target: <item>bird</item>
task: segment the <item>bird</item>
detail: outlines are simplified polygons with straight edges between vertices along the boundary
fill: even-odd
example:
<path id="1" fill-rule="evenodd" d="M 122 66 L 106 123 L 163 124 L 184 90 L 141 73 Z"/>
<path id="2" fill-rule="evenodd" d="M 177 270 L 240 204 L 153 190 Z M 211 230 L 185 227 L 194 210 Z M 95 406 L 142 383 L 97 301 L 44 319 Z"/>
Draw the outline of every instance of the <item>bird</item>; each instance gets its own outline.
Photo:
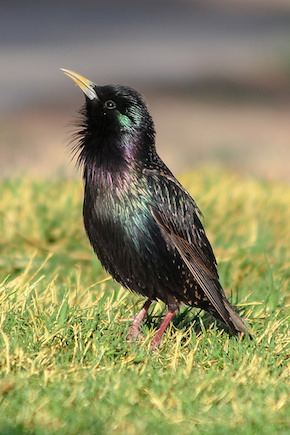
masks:
<path id="1" fill-rule="evenodd" d="M 167 310 L 160 326 L 150 344 L 150 350 L 159 348 L 163 334 L 182 305 L 199 308 L 211 314 L 215 319 L 224 323 L 232 335 L 248 335 L 248 329 L 228 300 L 219 280 L 216 258 L 201 221 L 201 213 L 195 201 L 175 177 L 157 153 L 155 143 L 155 126 L 143 96 L 131 87 L 113 84 L 100 86 L 71 70 L 61 68 L 64 73 L 75 82 L 84 93 L 85 103 L 81 111 L 81 119 L 74 148 L 77 158 L 77 164 L 82 167 L 84 187 L 83 218 L 85 230 L 91 245 L 105 270 L 124 287 L 146 298 L 145 303 L 132 322 L 126 340 L 132 340 L 142 336 L 140 329 L 152 302 L 158 300 L 165 303 Z"/>

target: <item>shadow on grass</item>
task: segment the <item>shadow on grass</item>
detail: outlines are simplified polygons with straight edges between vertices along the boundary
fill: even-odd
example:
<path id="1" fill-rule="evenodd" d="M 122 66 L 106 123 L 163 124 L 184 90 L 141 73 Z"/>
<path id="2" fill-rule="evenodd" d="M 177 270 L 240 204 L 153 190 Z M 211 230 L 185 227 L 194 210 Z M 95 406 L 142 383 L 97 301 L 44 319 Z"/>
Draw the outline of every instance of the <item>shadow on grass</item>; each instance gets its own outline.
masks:
<path id="1" fill-rule="evenodd" d="M 175 328 L 179 330 L 186 330 L 192 327 L 192 328 L 196 335 L 202 333 L 211 328 L 213 324 L 217 331 L 223 331 L 231 337 L 232 335 L 227 325 L 220 321 L 216 319 L 210 314 L 206 312 L 201 309 L 197 309 L 193 307 L 186 307 L 175 316 L 172 322 Z M 148 314 L 143 324 L 149 329 L 157 329 L 160 325 L 165 314 L 165 308 L 161 315 L 156 316 L 152 316 Z"/>
<path id="2" fill-rule="evenodd" d="M 28 428 L 21 424 L 17 425 L 6 425 L 3 427 L 1 427 L 1 435 L 34 435 L 36 432 L 34 430 L 28 429 Z"/>

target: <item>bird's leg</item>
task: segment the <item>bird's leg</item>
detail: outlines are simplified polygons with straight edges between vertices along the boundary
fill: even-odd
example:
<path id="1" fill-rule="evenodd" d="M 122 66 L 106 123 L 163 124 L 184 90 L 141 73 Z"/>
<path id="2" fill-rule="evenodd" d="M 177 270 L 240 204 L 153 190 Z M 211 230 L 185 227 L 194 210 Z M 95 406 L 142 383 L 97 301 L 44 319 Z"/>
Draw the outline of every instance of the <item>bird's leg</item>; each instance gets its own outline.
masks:
<path id="1" fill-rule="evenodd" d="M 150 350 L 154 350 L 158 348 L 160 344 L 162 336 L 169 324 L 178 311 L 178 309 L 177 309 L 173 311 L 168 310 L 157 332 L 152 341 L 150 346 Z"/>
<path id="2" fill-rule="evenodd" d="M 135 317 L 130 327 L 129 332 L 127 337 L 127 341 L 129 341 L 133 339 L 134 338 L 138 338 L 139 335 L 140 337 L 140 325 L 141 323 L 144 319 L 152 302 L 149 298 L 144 304 L 140 311 L 139 312 Z"/>

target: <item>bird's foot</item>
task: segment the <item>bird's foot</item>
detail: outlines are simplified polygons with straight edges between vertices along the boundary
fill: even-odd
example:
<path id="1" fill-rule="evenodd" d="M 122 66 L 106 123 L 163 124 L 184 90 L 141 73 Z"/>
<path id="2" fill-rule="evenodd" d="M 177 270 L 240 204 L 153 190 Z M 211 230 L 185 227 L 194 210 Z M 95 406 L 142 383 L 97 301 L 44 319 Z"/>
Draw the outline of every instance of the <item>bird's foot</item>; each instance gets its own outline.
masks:
<path id="1" fill-rule="evenodd" d="M 143 306 L 139 312 L 135 317 L 130 327 L 129 332 L 127 337 L 127 341 L 131 341 L 134 339 L 140 339 L 144 338 L 143 334 L 140 331 L 140 327 L 141 323 L 144 319 L 150 306 L 152 302 L 152 301 L 148 299 Z"/>
<path id="2" fill-rule="evenodd" d="M 142 340 L 144 337 L 144 336 L 140 331 L 139 327 L 136 327 L 138 326 L 132 324 L 129 330 L 129 332 L 126 339 L 128 341 L 138 340 Z"/>
<path id="3" fill-rule="evenodd" d="M 159 328 L 150 345 L 150 351 L 154 351 L 154 350 L 158 349 L 159 345 L 160 345 L 163 334 L 171 321 L 176 314 L 178 310 L 174 310 L 176 311 L 168 311 L 165 316 Z"/>

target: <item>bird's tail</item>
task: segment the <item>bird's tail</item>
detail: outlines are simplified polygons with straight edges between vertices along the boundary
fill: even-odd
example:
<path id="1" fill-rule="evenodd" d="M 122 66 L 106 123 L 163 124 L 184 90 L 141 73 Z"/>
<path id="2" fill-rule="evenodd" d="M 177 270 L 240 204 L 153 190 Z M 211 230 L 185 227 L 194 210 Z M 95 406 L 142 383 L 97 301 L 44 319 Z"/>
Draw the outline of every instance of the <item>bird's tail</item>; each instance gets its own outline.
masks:
<path id="1" fill-rule="evenodd" d="M 233 335 L 241 334 L 250 336 L 252 339 L 252 336 L 249 330 L 245 325 L 241 317 L 236 313 L 234 309 L 228 301 L 227 299 L 224 299 L 224 305 L 226 309 L 229 316 L 228 319 L 224 319 L 225 323 L 226 322 L 230 329 Z"/>

